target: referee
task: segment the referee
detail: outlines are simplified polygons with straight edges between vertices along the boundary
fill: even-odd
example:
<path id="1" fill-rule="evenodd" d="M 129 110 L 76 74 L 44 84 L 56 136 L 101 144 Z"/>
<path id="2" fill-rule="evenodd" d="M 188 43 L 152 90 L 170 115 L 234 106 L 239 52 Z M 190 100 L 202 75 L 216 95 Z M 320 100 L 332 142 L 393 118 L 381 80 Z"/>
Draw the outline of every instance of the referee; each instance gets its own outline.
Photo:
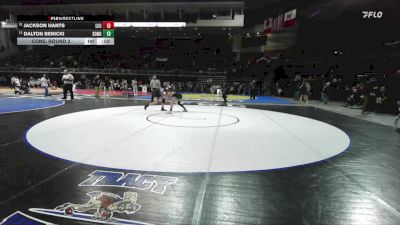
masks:
<path id="1" fill-rule="evenodd" d="M 152 93 L 151 102 L 153 102 L 154 98 L 158 98 L 161 97 L 161 93 L 160 89 L 161 87 L 161 83 L 159 79 L 154 75 L 152 78 L 152 80 L 150 82 L 150 86 Z"/>
<path id="2" fill-rule="evenodd" d="M 73 100 L 74 99 L 73 90 L 72 91 L 73 85 L 74 77 L 69 73 L 67 69 L 64 69 L 64 75 L 62 77 L 62 81 L 64 85 L 63 86 L 63 91 L 64 97 L 61 99 L 66 100 L 67 98 L 67 94 L 68 90 L 70 92 L 71 100 Z"/>

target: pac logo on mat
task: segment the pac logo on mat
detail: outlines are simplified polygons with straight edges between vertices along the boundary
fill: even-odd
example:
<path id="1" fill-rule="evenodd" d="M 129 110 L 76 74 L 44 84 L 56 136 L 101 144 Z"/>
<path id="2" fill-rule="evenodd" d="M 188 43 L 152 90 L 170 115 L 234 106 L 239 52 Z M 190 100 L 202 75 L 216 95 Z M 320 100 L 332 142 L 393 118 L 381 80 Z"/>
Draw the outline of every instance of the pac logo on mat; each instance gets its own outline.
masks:
<path id="1" fill-rule="evenodd" d="M 102 187 L 116 187 L 136 189 L 143 190 L 149 190 L 154 193 L 160 194 L 164 194 L 168 186 L 177 182 L 178 178 L 176 177 L 163 176 L 142 174 L 117 172 L 97 170 L 90 174 L 88 179 L 79 184 L 79 186 Z"/>

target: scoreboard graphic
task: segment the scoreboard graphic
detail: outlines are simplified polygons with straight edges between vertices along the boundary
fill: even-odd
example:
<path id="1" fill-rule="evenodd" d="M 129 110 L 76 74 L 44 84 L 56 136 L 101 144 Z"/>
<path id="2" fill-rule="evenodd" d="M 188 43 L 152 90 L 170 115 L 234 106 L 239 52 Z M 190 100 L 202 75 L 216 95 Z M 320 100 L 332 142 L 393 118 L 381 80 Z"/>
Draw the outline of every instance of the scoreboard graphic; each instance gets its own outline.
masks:
<path id="1" fill-rule="evenodd" d="M 114 38 L 115 34 L 114 29 L 114 16 L 92 16 L 88 15 L 84 16 L 53 16 L 37 15 L 33 16 L 19 15 L 17 18 L 17 45 L 46 45 L 50 46 L 61 45 L 114 45 Z"/>

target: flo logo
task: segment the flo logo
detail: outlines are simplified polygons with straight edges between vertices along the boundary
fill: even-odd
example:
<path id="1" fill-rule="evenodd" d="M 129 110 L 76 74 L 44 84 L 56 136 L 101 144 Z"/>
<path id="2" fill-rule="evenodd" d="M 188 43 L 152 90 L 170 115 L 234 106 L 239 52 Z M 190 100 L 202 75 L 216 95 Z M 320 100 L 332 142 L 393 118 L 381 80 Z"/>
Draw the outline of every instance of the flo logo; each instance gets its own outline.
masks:
<path id="1" fill-rule="evenodd" d="M 372 18 L 379 19 L 383 17 L 383 12 L 381 11 L 362 11 L 363 15 L 363 18 L 370 19 L 368 18 Z"/>

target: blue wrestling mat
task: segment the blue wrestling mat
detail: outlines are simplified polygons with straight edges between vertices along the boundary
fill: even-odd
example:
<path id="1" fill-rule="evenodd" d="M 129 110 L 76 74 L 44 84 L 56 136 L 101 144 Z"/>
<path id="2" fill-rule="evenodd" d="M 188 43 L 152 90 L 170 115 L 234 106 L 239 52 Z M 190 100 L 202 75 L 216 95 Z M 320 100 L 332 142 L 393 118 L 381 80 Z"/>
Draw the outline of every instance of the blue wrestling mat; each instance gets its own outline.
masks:
<path id="1" fill-rule="evenodd" d="M 228 102 L 233 103 L 256 103 L 261 104 L 259 103 L 268 104 L 283 104 L 281 105 L 288 104 L 296 104 L 296 102 L 289 100 L 276 97 L 268 96 L 258 96 L 257 95 L 256 100 L 235 100 L 229 99 L 229 95 L 228 98 Z M 135 99 L 138 100 L 145 100 L 150 101 L 151 96 L 136 96 Z M 203 102 L 208 100 L 201 100 L 185 99 L 184 97 L 183 101 L 198 101 Z M 219 100 L 222 101 L 222 98 Z"/>
<path id="2" fill-rule="evenodd" d="M 296 104 L 295 102 L 288 100 L 276 97 L 268 96 L 258 96 L 257 95 L 256 100 L 245 100 L 240 102 L 249 103 L 257 103 L 274 104 Z"/>
<path id="3" fill-rule="evenodd" d="M 0 114 L 18 112 L 25 111 L 36 110 L 54 107 L 59 106 L 64 104 L 64 102 L 63 101 L 55 100 L 42 99 L 24 98 L 10 98 L 4 97 L 6 98 L 0 98 Z"/>

